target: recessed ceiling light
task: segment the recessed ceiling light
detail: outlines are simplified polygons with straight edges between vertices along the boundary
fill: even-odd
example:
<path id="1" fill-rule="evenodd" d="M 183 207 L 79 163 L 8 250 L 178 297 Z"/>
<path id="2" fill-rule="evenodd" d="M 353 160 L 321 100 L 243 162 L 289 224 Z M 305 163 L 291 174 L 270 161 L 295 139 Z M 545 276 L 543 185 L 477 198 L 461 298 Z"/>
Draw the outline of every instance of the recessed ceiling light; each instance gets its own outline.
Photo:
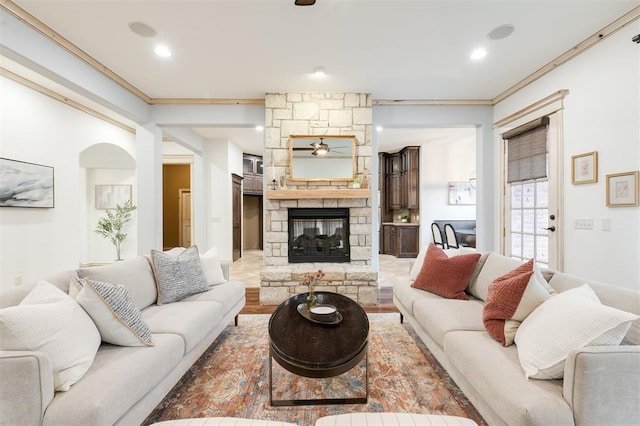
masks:
<path id="1" fill-rule="evenodd" d="M 376 129 L 377 132 L 381 132 L 383 129 L 383 127 L 381 126 L 377 126 Z"/>
<path id="2" fill-rule="evenodd" d="M 255 130 L 260 132 L 264 130 L 264 127 L 260 125 L 256 125 L 255 128 Z"/>
<path id="3" fill-rule="evenodd" d="M 157 45 L 155 49 L 155 53 L 159 56 L 165 58 L 171 57 L 173 55 L 172 54 L 169 48 L 165 45 Z"/>
<path id="4" fill-rule="evenodd" d="M 505 38 L 512 34 L 515 28 L 512 24 L 506 24 L 497 27 L 488 33 L 487 37 L 492 40 L 497 40 Z"/>
<path id="5" fill-rule="evenodd" d="M 483 58 L 487 55 L 487 51 L 483 48 L 475 48 L 471 54 L 471 59 L 474 60 L 478 60 Z"/>
<path id="6" fill-rule="evenodd" d="M 153 37 L 158 33 L 153 28 L 146 24 L 141 22 L 132 22 L 128 24 L 131 31 L 138 35 L 145 37 Z"/>
<path id="7" fill-rule="evenodd" d="M 325 67 L 321 66 L 318 66 L 313 69 L 313 75 L 316 77 L 322 77 L 326 76 L 326 72 Z"/>

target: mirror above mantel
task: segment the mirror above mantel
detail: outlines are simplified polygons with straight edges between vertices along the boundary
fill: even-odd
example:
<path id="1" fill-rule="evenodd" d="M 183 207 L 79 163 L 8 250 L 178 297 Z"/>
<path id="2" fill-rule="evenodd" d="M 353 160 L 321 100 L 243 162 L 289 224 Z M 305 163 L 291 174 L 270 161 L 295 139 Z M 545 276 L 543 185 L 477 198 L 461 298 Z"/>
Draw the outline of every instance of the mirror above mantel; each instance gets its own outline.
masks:
<path id="1" fill-rule="evenodd" d="M 290 135 L 289 152 L 290 180 L 295 181 L 350 181 L 356 176 L 356 159 L 355 155 L 356 145 L 356 137 L 351 135 Z"/>

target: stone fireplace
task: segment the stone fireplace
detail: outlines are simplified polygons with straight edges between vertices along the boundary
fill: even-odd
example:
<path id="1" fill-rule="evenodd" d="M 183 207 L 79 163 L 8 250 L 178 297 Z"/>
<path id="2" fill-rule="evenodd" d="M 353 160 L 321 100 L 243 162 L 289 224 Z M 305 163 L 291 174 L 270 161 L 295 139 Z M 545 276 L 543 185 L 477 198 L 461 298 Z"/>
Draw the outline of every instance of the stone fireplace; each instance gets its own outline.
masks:
<path id="1" fill-rule="evenodd" d="M 260 303 L 277 305 L 291 296 L 308 291 L 300 282 L 306 274 L 321 269 L 326 273 L 327 284 L 316 289 L 343 294 L 363 304 L 370 305 L 378 303 L 378 273 L 372 266 L 372 195 L 369 189 L 351 190 L 351 182 L 326 180 L 294 181 L 289 180 L 289 141 L 291 135 L 353 135 L 356 139 L 356 175 L 361 178 L 365 175 L 371 181 L 372 143 L 372 108 L 371 95 L 364 93 L 267 93 L 265 97 L 266 114 L 265 121 L 265 175 L 278 181 L 282 175 L 287 179 L 287 187 L 274 190 L 266 181 L 265 198 L 264 268 L 261 274 Z M 323 217 L 304 223 L 304 218 L 298 228 L 291 228 L 290 213 L 307 215 L 339 212 L 343 217 Z"/>

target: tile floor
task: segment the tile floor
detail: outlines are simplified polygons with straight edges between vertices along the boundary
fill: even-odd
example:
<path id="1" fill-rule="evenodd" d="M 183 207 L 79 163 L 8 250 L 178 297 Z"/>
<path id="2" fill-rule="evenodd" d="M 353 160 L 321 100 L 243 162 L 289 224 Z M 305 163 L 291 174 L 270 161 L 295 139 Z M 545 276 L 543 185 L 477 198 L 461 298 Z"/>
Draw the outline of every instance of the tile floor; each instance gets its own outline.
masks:
<path id="1" fill-rule="evenodd" d="M 243 257 L 230 264 L 230 278 L 237 280 L 243 281 L 248 288 L 260 288 L 260 274 L 263 264 L 263 255 L 261 250 L 244 250 Z M 408 277 L 412 265 L 415 259 L 399 259 L 390 255 L 379 255 L 379 277 L 378 281 L 380 287 L 392 287 L 394 279 Z"/>

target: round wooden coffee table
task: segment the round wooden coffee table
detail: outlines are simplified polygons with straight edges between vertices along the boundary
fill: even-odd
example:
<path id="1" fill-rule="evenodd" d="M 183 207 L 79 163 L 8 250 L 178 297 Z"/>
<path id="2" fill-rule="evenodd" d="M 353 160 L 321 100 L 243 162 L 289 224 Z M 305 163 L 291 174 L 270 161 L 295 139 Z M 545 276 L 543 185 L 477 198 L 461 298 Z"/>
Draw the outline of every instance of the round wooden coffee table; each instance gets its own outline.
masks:
<path id="1" fill-rule="evenodd" d="M 345 296 L 329 292 L 316 292 L 318 303 L 334 305 L 343 317 L 339 324 L 329 325 L 315 323 L 304 317 L 298 311 L 298 305 L 305 302 L 307 293 L 297 295 L 287 300 L 277 307 L 269 321 L 270 352 L 269 363 L 270 397 L 271 405 L 277 406 L 292 405 L 341 404 L 366 403 L 368 397 L 367 350 L 369 326 L 367 315 L 358 303 Z M 297 375 L 313 378 L 323 378 L 332 377 L 345 373 L 357 365 L 365 357 L 365 381 L 366 393 L 365 397 L 352 398 L 300 400 L 274 400 L 272 390 L 272 359 L 276 360 L 283 368 Z"/>

